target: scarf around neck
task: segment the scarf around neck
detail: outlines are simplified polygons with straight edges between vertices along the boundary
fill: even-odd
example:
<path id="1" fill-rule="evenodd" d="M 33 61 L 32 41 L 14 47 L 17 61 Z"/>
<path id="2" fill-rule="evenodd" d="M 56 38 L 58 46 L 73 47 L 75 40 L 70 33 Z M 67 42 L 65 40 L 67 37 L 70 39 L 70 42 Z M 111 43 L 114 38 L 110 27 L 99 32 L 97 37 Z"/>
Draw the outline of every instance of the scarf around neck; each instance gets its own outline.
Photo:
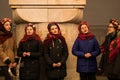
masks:
<path id="1" fill-rule="evenodd" d="M 83 40 L 89 40 L 93 38 L 95 36 L 90 32 L 85 34 L 81 33 L 79 34 L 78 37 L 79 38 Z"/>
<path id="2" fill-rule="evenodd" d="M 44 44 L 47 45 L 50 43 L 53 43 L 51 42 L 57 39 L 59 39 L 63 42 L 61 43 L 65 43 L 65 38 L 60 34 L 55 34 L 57 35 L 52 34 L 48 34 L 45 40 L 44 39 Z"/>
<path id="3" fill-rule="evenodd" d="M 29 35 L 25 34 L 23 38 L 22 38 L 20 42 L 24 42 L 32 40 L 39 40 L 41 43 L 41 40 L 39 36 L 40 35 L 35 34 Z"/>

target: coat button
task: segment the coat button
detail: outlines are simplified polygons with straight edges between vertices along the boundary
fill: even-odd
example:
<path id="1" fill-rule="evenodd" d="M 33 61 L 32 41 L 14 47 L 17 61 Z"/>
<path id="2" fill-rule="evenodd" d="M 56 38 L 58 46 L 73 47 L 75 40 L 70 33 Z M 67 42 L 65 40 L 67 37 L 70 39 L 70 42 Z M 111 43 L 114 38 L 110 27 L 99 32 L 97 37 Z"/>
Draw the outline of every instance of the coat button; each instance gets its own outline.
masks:
<path id="1" fill-rule="evenodd" d="M 59 57 L 60 56 L 58 52 L 57 56 Z"/>

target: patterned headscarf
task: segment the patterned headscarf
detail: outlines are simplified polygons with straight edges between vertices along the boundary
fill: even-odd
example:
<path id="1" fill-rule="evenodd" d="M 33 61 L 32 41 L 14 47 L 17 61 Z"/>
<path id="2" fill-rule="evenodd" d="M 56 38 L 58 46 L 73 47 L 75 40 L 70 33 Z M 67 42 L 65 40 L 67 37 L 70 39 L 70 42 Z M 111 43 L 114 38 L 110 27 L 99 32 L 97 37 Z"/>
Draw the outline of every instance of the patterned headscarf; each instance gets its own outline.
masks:
<path id="1" fill-rule="evenodd" d="M 10 22 L 10 26 L 12 24 L 12 20 L 9 18 L 4 18 L 0 20 L 0 44 L 4 43 L 8 38 L 12 37 L 12 32 L 11 31 L 7 31 L 4 27 L 4 25 L 6 22 Z"/>
<path id="2" fill-rule="evenodd" d="M 25 27 L 25 32 L 24 36 L 21 40 L 20 42 L 23 42 L 34 39 L 36 40 L 40 40 L 38 41 L 42 42 L 38 34 L 36 34 L 36 26 L 34 24 L 30 23 L 28 23 Z M 27 35 L 27 32 L 26 31 L 28 27 L 32 27 L 34 31 L 32 35 Z"/>

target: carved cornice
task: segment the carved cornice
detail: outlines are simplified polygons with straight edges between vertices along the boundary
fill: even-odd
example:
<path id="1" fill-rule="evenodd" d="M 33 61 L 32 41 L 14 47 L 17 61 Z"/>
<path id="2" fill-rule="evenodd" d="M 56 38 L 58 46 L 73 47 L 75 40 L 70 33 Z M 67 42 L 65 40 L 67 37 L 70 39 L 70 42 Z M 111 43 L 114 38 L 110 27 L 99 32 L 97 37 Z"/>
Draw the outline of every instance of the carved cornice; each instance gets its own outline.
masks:
<path id="1" fill-rule="evenodd" d="M 10 5 L 12 9 L 13 15 L 15 22 L 19 23 L 24 22 L 48 22 L 52 21 L 61 22 L 75 22 L 75 23 L 79 22 L 82 18 L 83 14 L 83 10 L 86 4 L 86 0 L 65 0 L 67 1 L 61 0 L 45 0 L 47 1 L 43 0 L 28 0 L 24 1 L 18 0 L 9 0 L 9 5 Z"/>

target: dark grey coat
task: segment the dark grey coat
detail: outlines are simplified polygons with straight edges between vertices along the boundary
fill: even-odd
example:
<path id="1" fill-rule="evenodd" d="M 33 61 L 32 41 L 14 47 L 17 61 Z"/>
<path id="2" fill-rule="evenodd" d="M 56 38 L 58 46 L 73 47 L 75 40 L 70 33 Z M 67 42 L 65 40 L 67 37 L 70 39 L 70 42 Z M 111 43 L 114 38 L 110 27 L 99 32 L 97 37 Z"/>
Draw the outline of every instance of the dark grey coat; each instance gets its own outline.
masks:
<path id="1" fill-rule="evenodd" d="M 40 61 L 39 60 L 42 53 L 42 43 L 41 45 L 40 41 L 34 40 L 34 39 L 29 41 L 23 42 L 22 41 L 19 45 L 18 50 L 17 52 L 19 53 L 17 53 L 19 57 L 22 57 L 21 65 L 20 70 L 20 80 L 39 80 L 40 72 Z M 23 52 L 30 52 L 31 53 L 29 57 L 23 57 Z"/>
<path id="2" fill-rule="evenodd" d="M 46 72 L 48 77 L 53 78 L 59 78 L 67 76 L 66 75 L 66 61 L 68 57 L 68 49 L 66 43 L 61 43 L 63 42 L 59 39 L 55 39 L 55 40 L 44 46 L 44 54 L 46 62 Z M 56 62 L 61 62 L 62 64 L 62 66 L 60 67 L 55 68 L 51 65 L 54 63 L 58 63 Z"/>

